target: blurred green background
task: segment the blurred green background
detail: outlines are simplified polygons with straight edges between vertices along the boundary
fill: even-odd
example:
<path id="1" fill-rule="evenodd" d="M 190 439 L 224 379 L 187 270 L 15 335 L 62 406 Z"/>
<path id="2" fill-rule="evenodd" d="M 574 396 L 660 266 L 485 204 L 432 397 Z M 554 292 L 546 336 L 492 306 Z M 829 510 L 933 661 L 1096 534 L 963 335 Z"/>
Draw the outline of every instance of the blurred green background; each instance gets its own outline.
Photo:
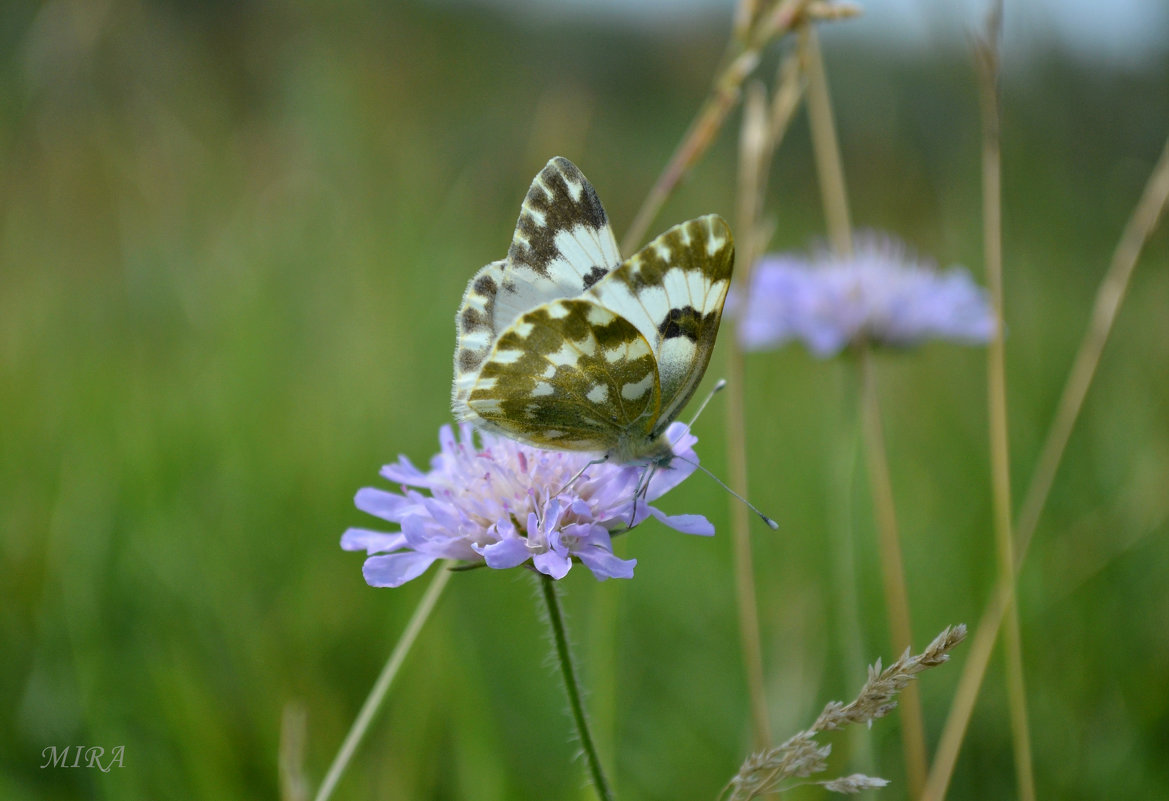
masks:
<path id="1" fill-rule="evenodd" d="M 400 452 L 425 465 L 447 421 L 454 310 L 473 270 L 505 253 L 527 183 L 552 154 L 572 157 L 596 185 L 620 236 L 706 93 L 730 20 L 629 28 L 601 21 L 525 21 L 474 6 L 295 2 L 206 3 L 73 0 L 0 9 L 0 714 L 0 798 L 277 798 L 280 721 L 286 707 L 306 713 L 305 775 L 316 786 L 426 583 L 375 591 L 361 580 L 361 557 L 337 547 L 346 526 L 375 524 L 352 507 L 352 495 Z M 1169 234 L 1161 229 L 1145 251 L 1021 577 L 1021 613 L 1038 785 L 1044 798 L 1154 797 L 1169 792 L 1169 500 Z M 1112 249 L 1169 130 L 1169 56 L 1119 71 L 1048 48 L 1006 74 L 1004 137 L 1009 392 L 1015 496 L 1021 498 Z M 715 539 L 687 537 L 650 522 L 620 546 L 639 561 L 634 581 L 598 583 L 579 566 L 562 584 L 599 737 L 621 799 L 712 799 L 750 749 L 749 717 L 738 649 L 725 495 L 698 476 L 662 508 L 706 513 L 720 529 Z M 780 739 L 809 724 L 824 701 L 852 697 L 870 660 L 890 653 L 864 474 L 840 481 L 855 420 L 848 369 L 793 348 L 747 359 L 752 499 L 782 521 L 782 533 L 754 530 L 773 728 Z M 400 799 L 589 798 L 529 576 L 483 570 L 456 575 L 336 797 Z M 825 44 L 856 223 L 895 231 L 923 252 L 981 273 L 977 95 L 971 57 L 962 43 L 908 50 L 868 42 L 861 30 Z M 918 647 L 947 624 L 978 621 L 992 578 L 984 350 L 940 344 L 881 358 L 882 397 Z M 1000 661 L 995 660 L 958 765 L 952 799 L 1011 798 L 1014 781 Z M 775 248 L 804 248 L 824 230 L 803 113 L 777 156 L 767 210 L 777 221 Z M 708 157 L 665 208 L 654 229 L 712 210 L 733 216 L 737 114 Z M 833 558 L 832 527 L 855 528 L 863 636 L 849 638 Z M 904 797 L 897 716 L 872 727 L 872 763 L 836 761 L 837 772 L 866 768 L 896 781 L 880 797 Z M 125 746 L 122 769 L 40 769 L 44 747 Z M 921 681 L 930 742 L 939 734 L 967 647 L 950 664 Z M 719 402 L 696 426 L 705 465 L 727 475 Z M 730 327 L 709 374 L 719 376 Z"/>

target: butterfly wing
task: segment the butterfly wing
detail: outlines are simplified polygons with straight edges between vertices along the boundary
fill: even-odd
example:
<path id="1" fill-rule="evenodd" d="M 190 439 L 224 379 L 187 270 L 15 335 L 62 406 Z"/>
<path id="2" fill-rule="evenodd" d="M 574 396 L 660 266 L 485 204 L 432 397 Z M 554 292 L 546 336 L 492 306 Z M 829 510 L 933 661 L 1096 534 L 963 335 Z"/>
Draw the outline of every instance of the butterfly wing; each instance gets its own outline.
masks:
<path id="1" fill-rule="evenodd" d="M 500 260 L 489 264 L 479 270 L 466 288 L 460 308 L 456 316 L 456 346 L 454 358 L 454 379 L 452 391 L 452 405 L 456 419 L 464 419 L 467 412 L 466 401 L 477 376 L 479 369 L 490 353 L 495 343 L 496 333 L 494 329 L 496 297 L 503 278 L 506 261 Z"/>
<path id="2" fill-rule="evenodd" d="M 467 396 L 495 340 L 525 313 L 552 300 L 577 296 L 622 263 L 605 211 L 593 187 L 577 167 L 561 156 L 551 159 L 533 181 L 525 197 L 506 259 L 490 263 L 479 271 L 467 286 L 456 320 L 455 376 L 451 401 L 457 418 L 464 418 Z"/>
<path id="3" fill-rule="evenodd" d="M 719 216 L 711 214 L 672 227 L 590 288 L 584 295 L 631 323 L 650 345 L 659 373 L 661 404 L 653 435 L 660 433 L 679 413 L 699 385 L 710 359 L 732 273 L 734 257 L 733 239 L 727 223 Z"/>
<path id="4" fill-rule="evenodd" d="M 586 451 L 608 451 L 625 431 L 648 435 L 659 415 L 660 389 L 656 365 L 651 346 L 633 324 L 596 303 L 581 299 L 557 299 L 525 313 L 499 337 L 497 343 L 479 370 L 466 404 L 472 420 L 481 426 L 538 447 Z"/>
<path id="5" fill-rule="evenodd" d="M 594 188 L 577 167 L 565 158 L 557 157 L 550 160 L 533 181 L 523 202 L 505 265 L 503 279 L 496 301 L 495 329 L 498 335 L 521 315 L 541 304 L 557 298 L 576 297 L 622 262 L 607 216 Z"/>

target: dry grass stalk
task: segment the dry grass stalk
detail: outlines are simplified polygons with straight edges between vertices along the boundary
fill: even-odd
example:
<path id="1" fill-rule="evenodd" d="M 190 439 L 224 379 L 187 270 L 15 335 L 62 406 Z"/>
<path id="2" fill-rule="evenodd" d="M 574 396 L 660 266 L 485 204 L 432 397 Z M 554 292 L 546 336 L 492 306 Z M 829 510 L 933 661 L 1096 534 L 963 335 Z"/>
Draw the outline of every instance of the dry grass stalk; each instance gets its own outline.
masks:
<path id="1" fill-rule="evenodd" d="M 867 724 L 888 714 L 897 704 L 897 697 L 920 672 L 948 661 L 952 649 L 966 637 L 966 626 L 959 623 L 942 631 L 921 654 L 911 655 L 908 650 L 888 668 L 882 669 L 879 661 L 869 668 L 867 680 L 854 700 L 846 704 L 836 701 L 828 703 L 812 726 L 798 733 L 774 748 L 751 754 L 720 795 L 728 801 L 747 801 L 764 794 L 788 789 L 800 783 L 791 780 L 805 778 L 825 770 L 832 746 L 819 744 L 815 739 L 819 733 L 843 728 L 849 725 Z M 888 784 L 884 779 L 856 774 L 816 783 L 834 792 L 851 793 Z"/>

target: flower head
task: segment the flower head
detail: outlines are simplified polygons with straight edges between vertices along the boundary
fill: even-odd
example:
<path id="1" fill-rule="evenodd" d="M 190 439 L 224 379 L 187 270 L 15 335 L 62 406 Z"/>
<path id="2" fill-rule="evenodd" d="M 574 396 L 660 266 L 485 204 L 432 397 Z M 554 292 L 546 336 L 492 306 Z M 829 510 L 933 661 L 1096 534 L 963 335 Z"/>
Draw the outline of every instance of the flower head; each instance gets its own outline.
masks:
<path id="1" fill-rule="evenodd" d="M 586 565 L 598 579 L 631 577 L 636 560 L 622 560 L 613 554 L 610 536 L 637 525 L 651 516 L 684 533 L 713 535 L 713 526 L 701 515 L 668 516 L 648 504 L 676 486 L 694 471 L 698 459 L 692 449 L 697 440 L 683 423 L 674 422 L 666 431 L 676 457 L 667 468 L 654 470 L 645 485 L 646 466 L 603 463 L 587 466 L 594 457 L 588 454 L 543 450 L 461 425 L 457 437 L 449 425 L 440 429 L 440 452 L 432 459 L 430 472 L 421 472 L 404 457 L 380 470 L 383 477 L 400 485 L 400 492 L 371 488 L 360 489 L 355 498 L 356 507 L 401 527 L 395 534 L 352 527 L 342 535 L 342 549 L 368 551 L 362 574 L 371 586 L 396 587 L 422 574 L 437 559 L 452 559 L 502 569 L 530 563 L 536 570 L 558 579 L 568 573 L 574 558 Z"/>
<path id="2" fill-rule="evenodd" d="M 900 241 L 871 232 L 857 236 L 854 256 L 843 258 L 821 251 L 809 259 L 783 254 L 764 257 L 754 269 L 747 298 L 736 303 L 739 339 L 746 350 L 770 349 L 793 339 L 801 340 L 816 356 L 829 357 L 858 341 L 906 347 L 931 339 L 948 339 L 970 344 L 984 344 L 994 336 L 995 322 L 985 290 L 976 284 L 967 271 L 957 266 L 941 272 L 931 263 L 914 258 Z"/>

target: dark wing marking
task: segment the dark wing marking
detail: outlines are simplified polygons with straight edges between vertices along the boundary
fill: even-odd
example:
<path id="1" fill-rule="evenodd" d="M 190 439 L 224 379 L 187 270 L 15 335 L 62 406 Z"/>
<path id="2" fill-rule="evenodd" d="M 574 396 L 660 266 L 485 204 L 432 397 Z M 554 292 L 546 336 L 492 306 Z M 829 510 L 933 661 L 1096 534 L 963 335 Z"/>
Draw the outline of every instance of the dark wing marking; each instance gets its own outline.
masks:
<path id="1" fill-rule="evenodd" d="M 500 337 L 494 350 L 480 369 L 466 405 L 489 428 L 538 447 L 588 451 L 607 451 L 629 432 L 647 436 L 659 414 L 660 390 L 655 362 L 650 346 L 632 324 L 593 302 L 576 299 L 559 299 L 526 313 Z"/>

